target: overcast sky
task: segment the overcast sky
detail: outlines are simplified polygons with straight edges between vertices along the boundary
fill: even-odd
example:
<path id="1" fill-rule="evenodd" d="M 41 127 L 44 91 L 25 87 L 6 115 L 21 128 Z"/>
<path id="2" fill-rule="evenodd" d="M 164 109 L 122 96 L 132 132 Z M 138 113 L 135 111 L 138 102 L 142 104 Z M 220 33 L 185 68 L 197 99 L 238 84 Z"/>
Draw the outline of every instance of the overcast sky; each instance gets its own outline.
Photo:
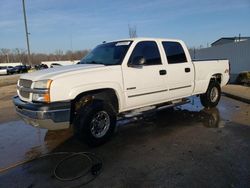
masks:
<path id="1" fill-rule="evenodd" d="M 150 0 L 146 1 L 138 0 L 56 0 L 26 0 L 26 8 L 29 32 L 30 32 L 30 44 L 32 52 L 53 52 L 58 49 L 65 51 L 70 49 L 79 50 L 92 48 L 101 42 L 123 38 L 128 38 L 128 24 L 137 27 L 137 33 L 139 37 L 149 37 L 176 38 L 184 40 L 189 47 L 202 45 L 205 46 L 221 37 L 225 37 L 238 36 L 239 32 L 243 36 L 250 36 L 250 0 Z M 22 0 L 0 0 L 0 48 L 26 48 L 24 24 L 22 9 Z"/>

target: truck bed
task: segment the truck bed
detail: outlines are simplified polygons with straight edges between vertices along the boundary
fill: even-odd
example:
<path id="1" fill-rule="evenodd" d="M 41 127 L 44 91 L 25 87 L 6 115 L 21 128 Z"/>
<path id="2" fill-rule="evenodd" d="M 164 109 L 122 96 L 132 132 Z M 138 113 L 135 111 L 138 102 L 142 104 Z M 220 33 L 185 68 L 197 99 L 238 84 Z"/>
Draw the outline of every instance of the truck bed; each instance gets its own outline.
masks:
<path id="1" fill-rule="evenodd" d="M 229 76 L 230 75 L 226 76 L 225 71 L 229 71 L 229 61 L 227 60 L 220 60 L 216 59 L 218 60 L 202 60 L 198 61 L 198 60 L 193 61 L 193 63 L 195 71 L 195 85 L 194 89 L 193 94 L 197 94 L 204 93 L 209 83 L 209 81 L 210 79 L 207 78 L 211 78 L 214 74 L 214 73 L 223 75 L 222 76 L 221 83 L 221 87 L 225 85 L 226 85 L 229 80 Z M 205 88 L 204 86 L 205 84 Z"/>

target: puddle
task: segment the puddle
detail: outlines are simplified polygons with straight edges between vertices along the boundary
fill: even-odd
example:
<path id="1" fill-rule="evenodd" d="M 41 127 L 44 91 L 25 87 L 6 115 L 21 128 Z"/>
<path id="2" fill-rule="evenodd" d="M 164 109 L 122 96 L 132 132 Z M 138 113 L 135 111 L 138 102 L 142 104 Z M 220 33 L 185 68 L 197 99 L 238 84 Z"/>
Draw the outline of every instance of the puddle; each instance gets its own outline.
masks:
<path id="1" fill-rule="evenodd" d="M 119 126 L 125 126 L 129 124 L 150 122 L 154 124 L 158 124 L 160 122 L 156 120 L 159 119 L 163 122 L 169 122 L 169 124 L 173 124 L 176 125 L 185 123 L 202 123 L 205 127 L 212 128 L 220 128 L 224 127 L 225 123 L 225 121 L 221 119 L 220 114 L 219 108 L 215 108 L 207 109 L 202 106 L 201 105 L 198 98 L 196 97 L 192 97 L 191 99 L 191 103 L 185 105 L 179 106 L 172 108 L 167 109 L 157 112 L 156 111 L 129 118 L 124 118 L 119 120 L 117 124 Z"/>
<path id="2" fill-rule="evenodd" d="M 22 121 L 13 121 L 9 122 L 0 124 L 0 169 L 4 168 L 11 164 L 22 161 L 34 158 L 43 154 L 47 153 L 59 145 L 72 136 L 71 130 L 55 131 L 48 131 L 44 129 L 40 129 L 27 125 Z"/>

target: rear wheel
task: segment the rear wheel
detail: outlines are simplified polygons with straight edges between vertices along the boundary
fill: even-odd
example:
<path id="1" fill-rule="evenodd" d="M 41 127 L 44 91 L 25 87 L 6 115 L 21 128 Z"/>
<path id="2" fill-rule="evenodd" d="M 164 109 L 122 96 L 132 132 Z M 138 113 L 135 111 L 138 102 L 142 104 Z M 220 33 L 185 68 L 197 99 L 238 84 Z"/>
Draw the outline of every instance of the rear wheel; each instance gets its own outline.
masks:
<path id="1" fill-rule="evenodd" d="M 93 146 L 97 146 L 103 144 L 109 140 L 113 133 L 116 125 L 116 114 L 111 105 L 102 101 L 97 100 L 92 102 L 86 106 L 82 107 L 76 115 L 74 121 L 74 127 L 78 136 L 80 136 L 88 145 Z"/>
<path id="2" fill-rule="evenodd" d="M 221 90 L 220 85 L 218 82 L 210 82 L 210 83 L 207 90 L 205 94 L 200 95 L 200 100 L 202 105 L 207 108 L 212 107 L 216 107 L 219 102 L 221 94 Z"/>

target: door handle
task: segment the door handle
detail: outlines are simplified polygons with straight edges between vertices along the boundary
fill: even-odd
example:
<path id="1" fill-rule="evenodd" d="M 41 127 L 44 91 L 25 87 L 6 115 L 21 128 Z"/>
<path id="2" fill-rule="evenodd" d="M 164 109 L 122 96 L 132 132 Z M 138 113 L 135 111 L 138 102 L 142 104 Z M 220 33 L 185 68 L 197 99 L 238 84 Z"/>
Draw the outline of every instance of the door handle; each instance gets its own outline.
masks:
<path id="1" fill-rule="evenodd" d="M 185 68 L 185 72 L 188 73 L 186 72 L 190 72 L 190 68 Z"/>
<path id="2" fill-rule="evenodd" d="M 165 70 L 160 70 L 159 73 L 161 75 L 166 75 L 167 73 L 167 71 Z"/>

